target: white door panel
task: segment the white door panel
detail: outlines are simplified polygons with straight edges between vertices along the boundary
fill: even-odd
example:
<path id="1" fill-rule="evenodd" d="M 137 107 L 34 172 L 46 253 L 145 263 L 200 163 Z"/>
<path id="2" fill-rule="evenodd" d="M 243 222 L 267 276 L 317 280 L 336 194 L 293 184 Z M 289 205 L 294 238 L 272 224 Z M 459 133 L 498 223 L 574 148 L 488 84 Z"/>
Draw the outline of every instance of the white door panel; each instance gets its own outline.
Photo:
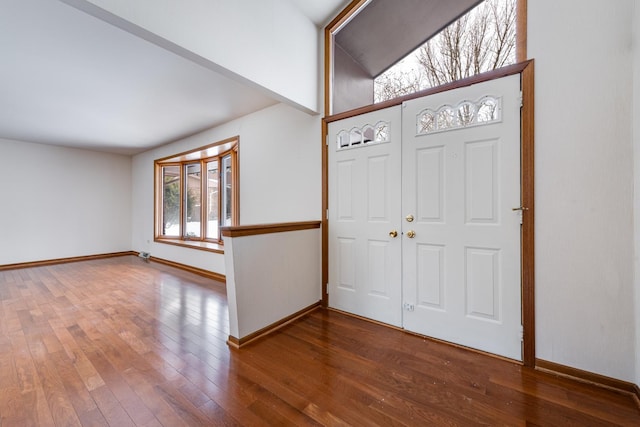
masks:
<path id="1" fill-rule="evenodd" d="M 415 221 L 403 223 L 403 301 L 415 309 L 404 313 L 404 327 L 408 330 L 516 359 L 521 359 L 521 334 L 520 216 L 511 209 L 520 205 L 520 128 L 519 77 L 517 75 L 406 102 L 403 111 L 403 215 L 414 215 Z M 500 107 L 495 117 L 467 126 L 458 126 L 442 121 L 448 129 L 436 129 L 420 135 L 420 120 L 424 112 L 457 111 L 459 106 L 482 105 L 481 100 L 488 95 Z M 416 232 L 413 239 L 406 237 L 409 230 Z"/>
<path id="2" fill-rule="evenodd" d="M 331 307 L 397 326 L 402 325 L 401 298 L 401 237 L 390 237 L 391 230 L 400 230 L 401 196 L 401 123 L 400 106 L 331 123 L 328 130 L 329 183 L 329 303 Z"/>

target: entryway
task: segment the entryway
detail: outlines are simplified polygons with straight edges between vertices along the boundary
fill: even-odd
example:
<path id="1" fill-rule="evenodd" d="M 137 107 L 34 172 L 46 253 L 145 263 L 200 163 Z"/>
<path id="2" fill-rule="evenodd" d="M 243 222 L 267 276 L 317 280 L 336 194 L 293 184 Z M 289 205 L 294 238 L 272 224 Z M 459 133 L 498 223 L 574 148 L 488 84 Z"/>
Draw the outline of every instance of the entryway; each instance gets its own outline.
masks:
<path id="1" fill-rule="evenodd" d="M 328 132 L 328 278 L 329 306 L 334 308 L 425 335 L 522 361 L 522 302 L 521 229 L 523 209 L 521 205 L 521 102 L 520 73 L 508 76 L 408 101 L 400 105 L 329 123 Z"/>

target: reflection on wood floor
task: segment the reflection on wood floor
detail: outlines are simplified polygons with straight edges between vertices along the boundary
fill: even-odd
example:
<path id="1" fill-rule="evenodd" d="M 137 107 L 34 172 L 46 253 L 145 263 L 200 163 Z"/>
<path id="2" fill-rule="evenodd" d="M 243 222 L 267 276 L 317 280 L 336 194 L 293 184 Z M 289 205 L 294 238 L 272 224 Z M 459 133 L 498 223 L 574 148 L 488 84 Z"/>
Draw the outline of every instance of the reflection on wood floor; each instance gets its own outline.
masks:
<path id="1" fill-rule="evenodd" d="M 640 412 L 632 397 L 526 369 L 514 364 L 431 341 L 329 311 L 319 310 L 240 350 L 231 350 L 225 343 L 229 331 L 225 289 L 221 283 L 129 256 L 0 272 L 0 426 L 136 425 L 140 426 L 219 425 L 518 425 L 640 425 Z"/>

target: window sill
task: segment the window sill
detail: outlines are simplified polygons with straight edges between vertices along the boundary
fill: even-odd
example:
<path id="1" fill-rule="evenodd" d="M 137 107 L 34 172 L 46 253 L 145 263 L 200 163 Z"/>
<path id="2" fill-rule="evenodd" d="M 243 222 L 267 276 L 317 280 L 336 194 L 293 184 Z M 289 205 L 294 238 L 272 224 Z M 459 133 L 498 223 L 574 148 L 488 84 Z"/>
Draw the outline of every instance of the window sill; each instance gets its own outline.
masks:
<path id="1" fill-rule="evenodd" d="M 173 239 L 155 238 L 154 241 L 158 243 L 162 243 L 194 249 L 207 251 L 222 254 L 224 254 L 224 246 L 220 244 L 210 242 L 202 241 L 194 241 Z"/>

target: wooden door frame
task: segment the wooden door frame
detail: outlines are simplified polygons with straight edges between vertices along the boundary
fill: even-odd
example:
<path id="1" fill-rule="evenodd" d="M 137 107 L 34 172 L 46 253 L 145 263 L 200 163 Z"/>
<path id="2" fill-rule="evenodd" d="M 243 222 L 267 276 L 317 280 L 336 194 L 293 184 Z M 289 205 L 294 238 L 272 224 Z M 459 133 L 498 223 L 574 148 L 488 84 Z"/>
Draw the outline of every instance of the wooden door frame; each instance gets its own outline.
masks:
<path id="1" fill-rule="evenodd" d="M 322 305 L 328 308 L 328 270 L 329 266 L 328 249 L 328 147 L 331 142 L 327 140 L 328 123 L 382 109 L 399 105 L 406 101 L 516 74 L 520 74 L 522 95 L 521 124 L 521 201 L 524 208 L 521 233 L 522 285 L 523 365 L 530 367 L 535 367 L 535 258 L 534 220 L 535 216 L 534 195 L 534 60 L 529 60 L 499 69 L 388 101 L 322 118 L 322 263 Z"/>

